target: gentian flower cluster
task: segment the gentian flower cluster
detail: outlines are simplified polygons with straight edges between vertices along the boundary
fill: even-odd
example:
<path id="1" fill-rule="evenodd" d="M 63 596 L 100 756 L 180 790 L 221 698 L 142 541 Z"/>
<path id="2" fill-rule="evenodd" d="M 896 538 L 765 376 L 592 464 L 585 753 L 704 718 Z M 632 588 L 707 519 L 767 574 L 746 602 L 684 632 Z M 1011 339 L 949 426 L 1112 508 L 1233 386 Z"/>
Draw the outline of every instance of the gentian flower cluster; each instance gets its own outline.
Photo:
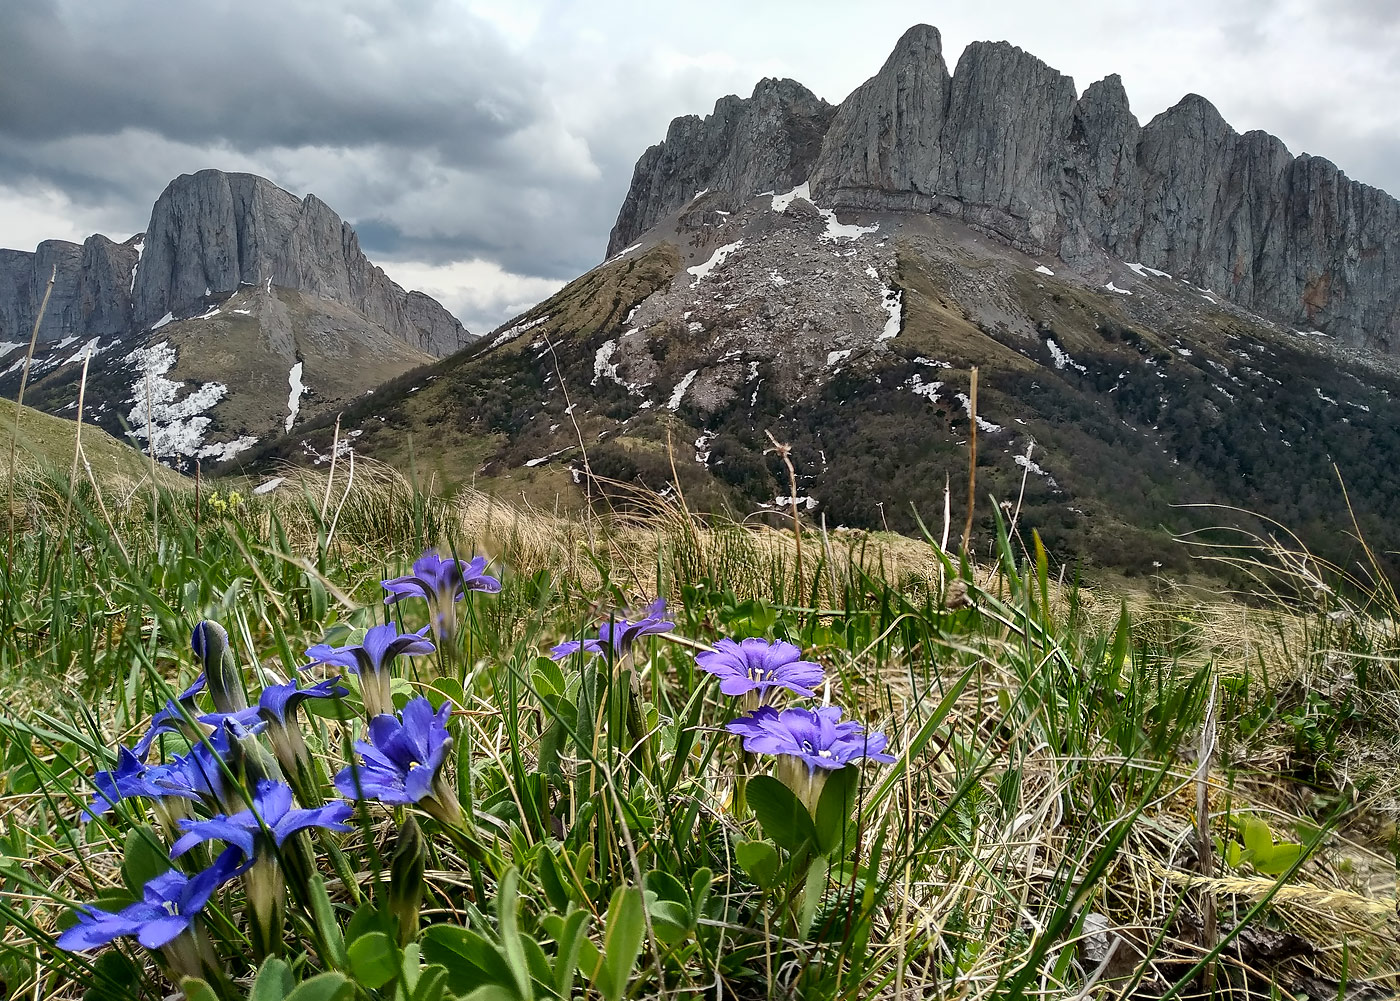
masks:
<path id="1" fill-rule="evenodd" d="M 636 620 L 617 618 L 601 624 L 596 637 L 577 641 L 567 641 L 552 647 L 550 657 L 557 661 L 577 653 L 581 650 L 594 655 L 609 656 L 619 659 L 629 653 L 636 640 L 646 635 L 667 633 L 674 628 L 674 624 L 666 619 L 666 601 L 659 598 L 645 609 Z"/>
<path id="2" fill-rule="evenodd" d="M 455 604 L 463 600 L 466 590 L 495 594 L 501 590 L 500 580 L 485 573 L 487 560 L 482 556 L 468 562 L 443 557 L 431 550 L 414 562 L 411 574 L 382 581 L 382 585 L 388 593 L 384 600 L 385 605 L 393 605 L 407 598 L 420 597 L 427 602 L 434 634 L 441 644 L 448 644 L 456 636 Z"/>
<path id="3" fill-rule="evenodd" d="M 431 627 L 439 643 L 454 636 L 453 607 L 468 591 L 499 592 L 500 582 L 485 573 L 485 560 L 450 561 L 430 552 L 414 563 L 414 574 L 385 581 L 388 605 L 419 596 L 427 602 L 431 626 L 404 633 L 394 622 L 370 628 L 359 644 L 311 646 L 306 667 L 342 667 L 357 676 L 366 714 L 365 739 L 355 742 L 356 759 L 329 784 L 307 743 L 300 709 L 311 700 L 337 700 L 351 694 L 338 676 L 313 680 L 298 676 L 264 685 L 252 702 L 226 631 L 215 621 L 200 622 L 192 632 L 191 649 L 204 670 L 189 687 L 164 703 L 134 746 L 118 748 L 114 766 L 93 775 L 94 793 L 81 818 L 94 823 L 124 806 L 123 818 L 145 806 L 153 812 L 168 841 L 173 868 L 146 883 L 141 900 L 121 909 L 76 907 L 76 923 L 58 937 L 60 948 L 85 951 L 129 935 L 156 953 L 174 982 L 183 976 L 220 977 L 203 916 L 220 887 L 237 880 L 243 885 L 255 959 L 278 953 L 283 945 L 288 878 L 308 879 L 316 860 L 309 833 L 324 837 L 350 830 L 351 799 L 417 808 L 445 825 L 466 827 L 449 773 L 454 742 L 448 727 L 450 704 L 435 710 L 425 697 L 414 698 L 398 713 L 392 700 L 395 661 L 433 653 L 439 648 L 427 635 Z M 195 849 L 208 842 L 225 845 L 214 864 L 198 869 L 192 859 L 207 863 L 209 854 Z M 326 799 L 328 788 L 347 797 Z"/>
<path id="4" fill-rule="evenodd" d="M 814 698 L 825 677 L 819 664 L 801 659 L 801 651 L 791 643 L 747 637 L 738 643 L 731 639 L 720 639 L 713 650 L 699 653 L 695 660 L 700 669 L 719 678 L 721 694 L 748 699 L 750 712 L 727 723 L 726 730 L 739 736 L 746 753 L 776 756 L 776 774 L 814 814 L 828 774 L 863 759 L 889 764 L 897 759 L 885 752 L 888 739 L 882 732 L 867 733 L 862 724 L 842 718 L 842 710 L 837 706 L 775 708 L 768 702 L 780 689 L 805 698 Z"/>

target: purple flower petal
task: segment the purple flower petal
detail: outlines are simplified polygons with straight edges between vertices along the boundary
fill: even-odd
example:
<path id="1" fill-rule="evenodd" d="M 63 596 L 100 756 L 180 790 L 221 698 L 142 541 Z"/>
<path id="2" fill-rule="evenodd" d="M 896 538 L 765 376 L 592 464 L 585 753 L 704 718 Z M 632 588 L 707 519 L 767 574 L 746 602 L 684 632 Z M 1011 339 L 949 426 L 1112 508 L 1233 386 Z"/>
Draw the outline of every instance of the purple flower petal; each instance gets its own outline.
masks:
<path id="1" fill-rule="evenodd" d="M 729 731 L 742 737 L 745 750 L 754 753 L 785 755 L 802 759 L 810 769 L 835 770 L 861 758 L 887 763 L 893 762 L 896 758 L 883 752 L 888 739 L 880 731 L 868 734 L 858 722 L 841 720 L 841 710 L 833 705 L 817 709 L 791 708 L 779 712 L 765 706 L 751 714 L 731 721 L 725 726 Z"/>

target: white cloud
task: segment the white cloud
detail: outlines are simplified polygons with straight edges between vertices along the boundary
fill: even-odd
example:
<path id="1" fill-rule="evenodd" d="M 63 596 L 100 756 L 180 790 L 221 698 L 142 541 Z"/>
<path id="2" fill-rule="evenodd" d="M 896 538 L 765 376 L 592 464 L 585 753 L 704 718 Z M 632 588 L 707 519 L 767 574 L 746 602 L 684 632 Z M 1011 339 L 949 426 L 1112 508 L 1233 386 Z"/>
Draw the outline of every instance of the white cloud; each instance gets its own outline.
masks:
<path id="1" fill-rule="evenodd" d="M 438 300 L 474 333 L 484 334 L 554 293 L 567 282 L 562 279 L 542 278 L 510 273 L 493 262 L 481 259 L 473 259 L 438 265 L 407 261 L 380 261 L 380 265 L 391 278 L 406 289 L 420 291 Z"/>
<path id="2" fill-rule="evenodd" d="M 42 241 L 53 239 L 81 242 L 90 234 L 83 232 L 78 220 L 80 216 L 72 202 L 64 193 L 55 188 L 46 186 L 26 190 L 0 185 L 0 219 L 4 219 L 0 232 L 0 248 L 31 251 Z"/>

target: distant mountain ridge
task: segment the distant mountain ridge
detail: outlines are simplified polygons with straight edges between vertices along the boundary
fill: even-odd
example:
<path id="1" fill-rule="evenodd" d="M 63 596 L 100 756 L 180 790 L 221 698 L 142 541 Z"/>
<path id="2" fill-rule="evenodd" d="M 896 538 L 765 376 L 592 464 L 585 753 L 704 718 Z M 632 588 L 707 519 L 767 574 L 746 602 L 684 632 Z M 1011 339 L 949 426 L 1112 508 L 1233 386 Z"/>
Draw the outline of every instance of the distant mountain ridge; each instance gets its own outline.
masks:
<path id="1" fill-rule="evenodd" d="M 723 98 L 709 117 L 686 116 L 673 121 L 665 140 L 641 155 L 606 254 L 612 258 L 704 190 L 711 204 L 731 211 L 764 191 L 783 192 L 808 179 L 813 197 L 836 208 L 942 214 L 960 220 L 1032 255 L 1053 254 L 1081 268 L 1109 256 L 1148 264 L 1219 292 L 1239 305 L 1336 336 L 1358 346 L 1400 353 L 1400 202 L 1379 189 L 1351 180 L 1329 161 L 1305 154 L 1294 158 L 1279 139 L 1261 131 L 1237 134 L 1206 99 L 1192 94 L 1142 126 L 1131 113 L 1121 79 L 1113 74 L 1077 95 L 1073 80 L 1006 41 L 969 44 L 950 75 L 937 29 L 921 24 L 905 33 L 879 72 L 833 109 L 795 81 L 763 80 L 749 99 Z"/>
<path id="2" fill-rule="evenodd" d="M 260 176 L 209 169 L 175 178 L 156 200 L 147 230 L 120 245 L 98 234 L 81 244 L 45 240 L 34 253 L 0 249 L 0 342 L 27 341 L 50 275 L 55 274 L 54 290 L 40 332 L 40 342 L 119 335 L 150 327 L 168 313 L 177 319 L 203 310 L 211 294 L 232 294 L 242 287 L 268 283 L 346 305 L 417 350 L 438 357 L 471 343 L 472 335 L 440 304 L 420 292 L 406 292 L 364 256 L 353 228 L 313 194 L 300 199 Z"/>
<path id="3" fill-rule="evenodd" d="M 199 461 L 221 462 L 324 411 L 336 409 L 395 377 L 470 344 L 474 338 L 446 309 L 425 294 L 404 291 L 364 256 L 353 228 L 316 196 L 297 197 L 256 175 L 207 170 L 175 178 L 155 202 L 147 230 L 119 245 L 99 234 L 80 244 L 46 240 L 34 253 L 0 250 L 0 394 L 16 396 L 24 372 L 26 348 L 51 275 L 55 279 L 31 365 L 26 402 L 53 415 L 73 416 L 82 395 L 86 418 L 156 454 L 157 459 L 187 470 Z M 81 388 L 84 360 L 90 363 Z"/>

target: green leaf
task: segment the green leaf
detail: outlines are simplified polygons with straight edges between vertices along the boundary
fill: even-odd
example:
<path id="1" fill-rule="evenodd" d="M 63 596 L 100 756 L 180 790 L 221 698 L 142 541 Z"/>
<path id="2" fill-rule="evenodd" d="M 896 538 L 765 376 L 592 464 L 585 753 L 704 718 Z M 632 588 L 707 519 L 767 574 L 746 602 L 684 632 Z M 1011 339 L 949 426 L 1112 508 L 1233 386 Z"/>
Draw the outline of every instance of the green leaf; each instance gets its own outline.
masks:
<path id="1" fill-rule="evenodd" d="M 828 863 L 824 857 L 819 856 L 814 858 L 806 876 L 799 915 L 799 934 L 804 940 L 809 935 L 811 927 L 824 893 L 828 872 Z"/>
<path id="2" fill-rule="evenodd" d="M 703 867 L 693 872 L 690 891 L 690 904 L 692 911 L 692 927 L 696 925 L 704 915 L 710 894 L 713 881 L 713 871 L 707 867 Z"/>
<path id="3" fill-rule="evenodd" d="M 778 845 L 794 853 L 808 843 L 816 841 L 816 832 L 809 812 L 786 785 L 771 776 L 763 775 L 750 779 L 747 788 L 747 800 L 766 836 Z"/>
<path id="4" fill-rule="evenodd" d="M 1267 855 L 1274 843 L 1272 834 L 1266 822 L 1256 817 L 1250 816 L 1242 819 L 1241 833 L 1244 846 L 1257 856 Z"/>
<path id="5" fill-rule="evenodd" d="M 126 837 L 122 867 L 123 880 L 131 891 L 139 896 L 146 883 L 151 879 L 169 870 L 172 864 L 156 832 L 149 826 L 142 825 L 132 829 Z"/>
<path id="6" fill-rule="evenodd" d="M 690 911 L 687 905 L 674 901 L 659 899 L 653 899 L 648 902 L 648 911 L 656 938 L 666 944 L 673 944 L 684 938 L 690 930 Z"/>
<path id="7" fill-rule="evenodd" d="M 770 842 L 755 840 L 736 843 L 734 847 L 735 859 L 747 875 L 762 889 L 773 889 L 780 866 L 780 860 L 776 849 Z"/>
<path id="8" fill-rule="evenodd" d="M 1304 853 L 1304 845 L 1286 842 L 1271 846 L 1267 853 L 1256 852 L 1252 861 L 1255 868 L 1263 874 L 1273 876 L 1281 875 L 1294 865 Z"/>
<path id="9" fill-rule="evenodd" d="M 124 952 L 118 949 L 103 952 L 95 961 L 91 981 L 92 986 L 83 995 L 85 1001 L 114 1001 L 119 998 L 124 1001 L 139 992 L 134 989 L 140 977 L 140 973 L 136 966 Z"/>
<path id="10" fill-rule="evenodd" d="M 453 994 L 463 994 L 483 984 L 496 984 L 509 987 L 514 985 L 514 977 L 510 968 L 501 954 L 491 943 L 480 935 L 464 927 L 453 925 L 434 925 L 425 930 L 422 941 L 424 953 L 429 962 L 440 964 L 447 969 L 449 988 Z"/>
<path id="11" fill-rule="evenodd" d="M 477 988 L 462 997 L 459 1001 L 518 1001 L 517 997 L 506 987 L 494 984 L 488 984 Z"/>
<path id="12" fill-rule="evenodd" d="M 673 875 L 662 870 L 654 870 L 646 874 L 644 881 L 645 889 L 655 893 L 658 899 L 689 905 L 689 897 L 683 884 Z"/>
<path id="13" fill-rule="evenodd" d="M 440 965 L 434 964 L 423 969 L 420 974 L 411 996 L 411 1001 L 442 1001 L 446 994 L 448 982 L 448 974 L 446 968 Z"/>
<path id="14" fill-rule="evenodd" d="M 1239 843 L 1230 840 L 1225 847 L 1225 858 L 1228 864 L 1232 867 L 1239 867 L 1244 859 L 1244 853 Z"/>
<path id="15" fill-rule="evenodd" d="M 282 1001 L 293 990 L 295 985 L 291 969 L 285 961 L 275 956 L 269 956 L 260 967 L 248 996 L 249 1001 Z"/>
<path id="16" fill-rule="evenodd" d="M 551 847 L 546 842 L 541 842 L 536 852 L 540 884 L 550 904 L 559 911 L 566 910 L 570 900 L 570 894 L 558 861 Z"/>
<path id="17" fill-rule="evenodd" d="M 183 977 L 181 981 L 181 989 L 187 1001 L 220 1001 L 217 995 L 206 981 L 200 978 L 190 977 Z"/>
<path id="18" fill-rule="evenodd" d="M 375 931 L 360 936 L 351 943 L 348 949 L 349 968 L 352 975 L 361 986 L 373 990 L 385 986 L 399 975 L 400 963 L 395 944 L 385 932 Z"/>
<path id="19" fill-rule="evenodd" d="M 532 983 L 527 959 L 518 924 L 519 894 L 519 871 L 512 866 L 504 875 L 497 890 L 498 930 L 501 939 L 503 955 L 513 977 L 513 987 L 520 998 L 529 999 L 533 997 Z"/>
<path id="20" fill-rule="evenodd" d="M 586 939 L 588 912 L 575 907 L 563 919 L 556 915 L 549 915 L 555 920 L 547 926 L 557 945 L 557 952 L 554 969 L 553 985 L 560 998 L 570 998 L 574 978 L 578 968 L 582 946 Z"/>
<path id="21" fill-rule="evenodd" d="M 353 985 L 343 974 L 336 972 L 326 972 L 308 979 L 299 985 L 287 995 L 285 1001 L 346 1001 L 353 996 Z"/>
<path id="22" fill-rule="evenodd" d="M 850 844 L 845 844 L 848 823 L 855 809 L 857 789 L 860 777 L 859 769 L 851 764 L 832 772 L 827 778 L 818 802 L 815 821 L 816 843 L 821 854 L 829 855 L 841 848 L 850 848 Z"/>
<path id="23" fill-rule="evenodd" d="M 434 680 L 425 693 L 434 707 L 440 709 L 444 702 L 450 702 L 459 708 L 464 707 L 468 704 L 463 687 L 460 681 L 454 678 L 443 677 Z"/>
<path id="24" fill-rule="evenodd" d="M 619 886 L 613 894 L 606 918 L 601 960 L 593 978 L 593 987 L 608 1001 L 620 1001 L 626 990 L 643 943 L 645 932 L 645 917 L 642 891 L 634 887 Z"/>
<path id="25" fill-rule="evenodd" d="M 318 873 L 314 873 L 307 882 L 312 912 L 317 928 L 329 954 L 322 957 L 324 962 L 337 969 L 344 969 L 348 967 L 348 957 L 346 953 L 343 934 L 339 923 L 336 919 L 333 906 L 329 897 L 324 878 Z M 307 702 L 324 701 L 332 701 L 311 699 Z"/>

